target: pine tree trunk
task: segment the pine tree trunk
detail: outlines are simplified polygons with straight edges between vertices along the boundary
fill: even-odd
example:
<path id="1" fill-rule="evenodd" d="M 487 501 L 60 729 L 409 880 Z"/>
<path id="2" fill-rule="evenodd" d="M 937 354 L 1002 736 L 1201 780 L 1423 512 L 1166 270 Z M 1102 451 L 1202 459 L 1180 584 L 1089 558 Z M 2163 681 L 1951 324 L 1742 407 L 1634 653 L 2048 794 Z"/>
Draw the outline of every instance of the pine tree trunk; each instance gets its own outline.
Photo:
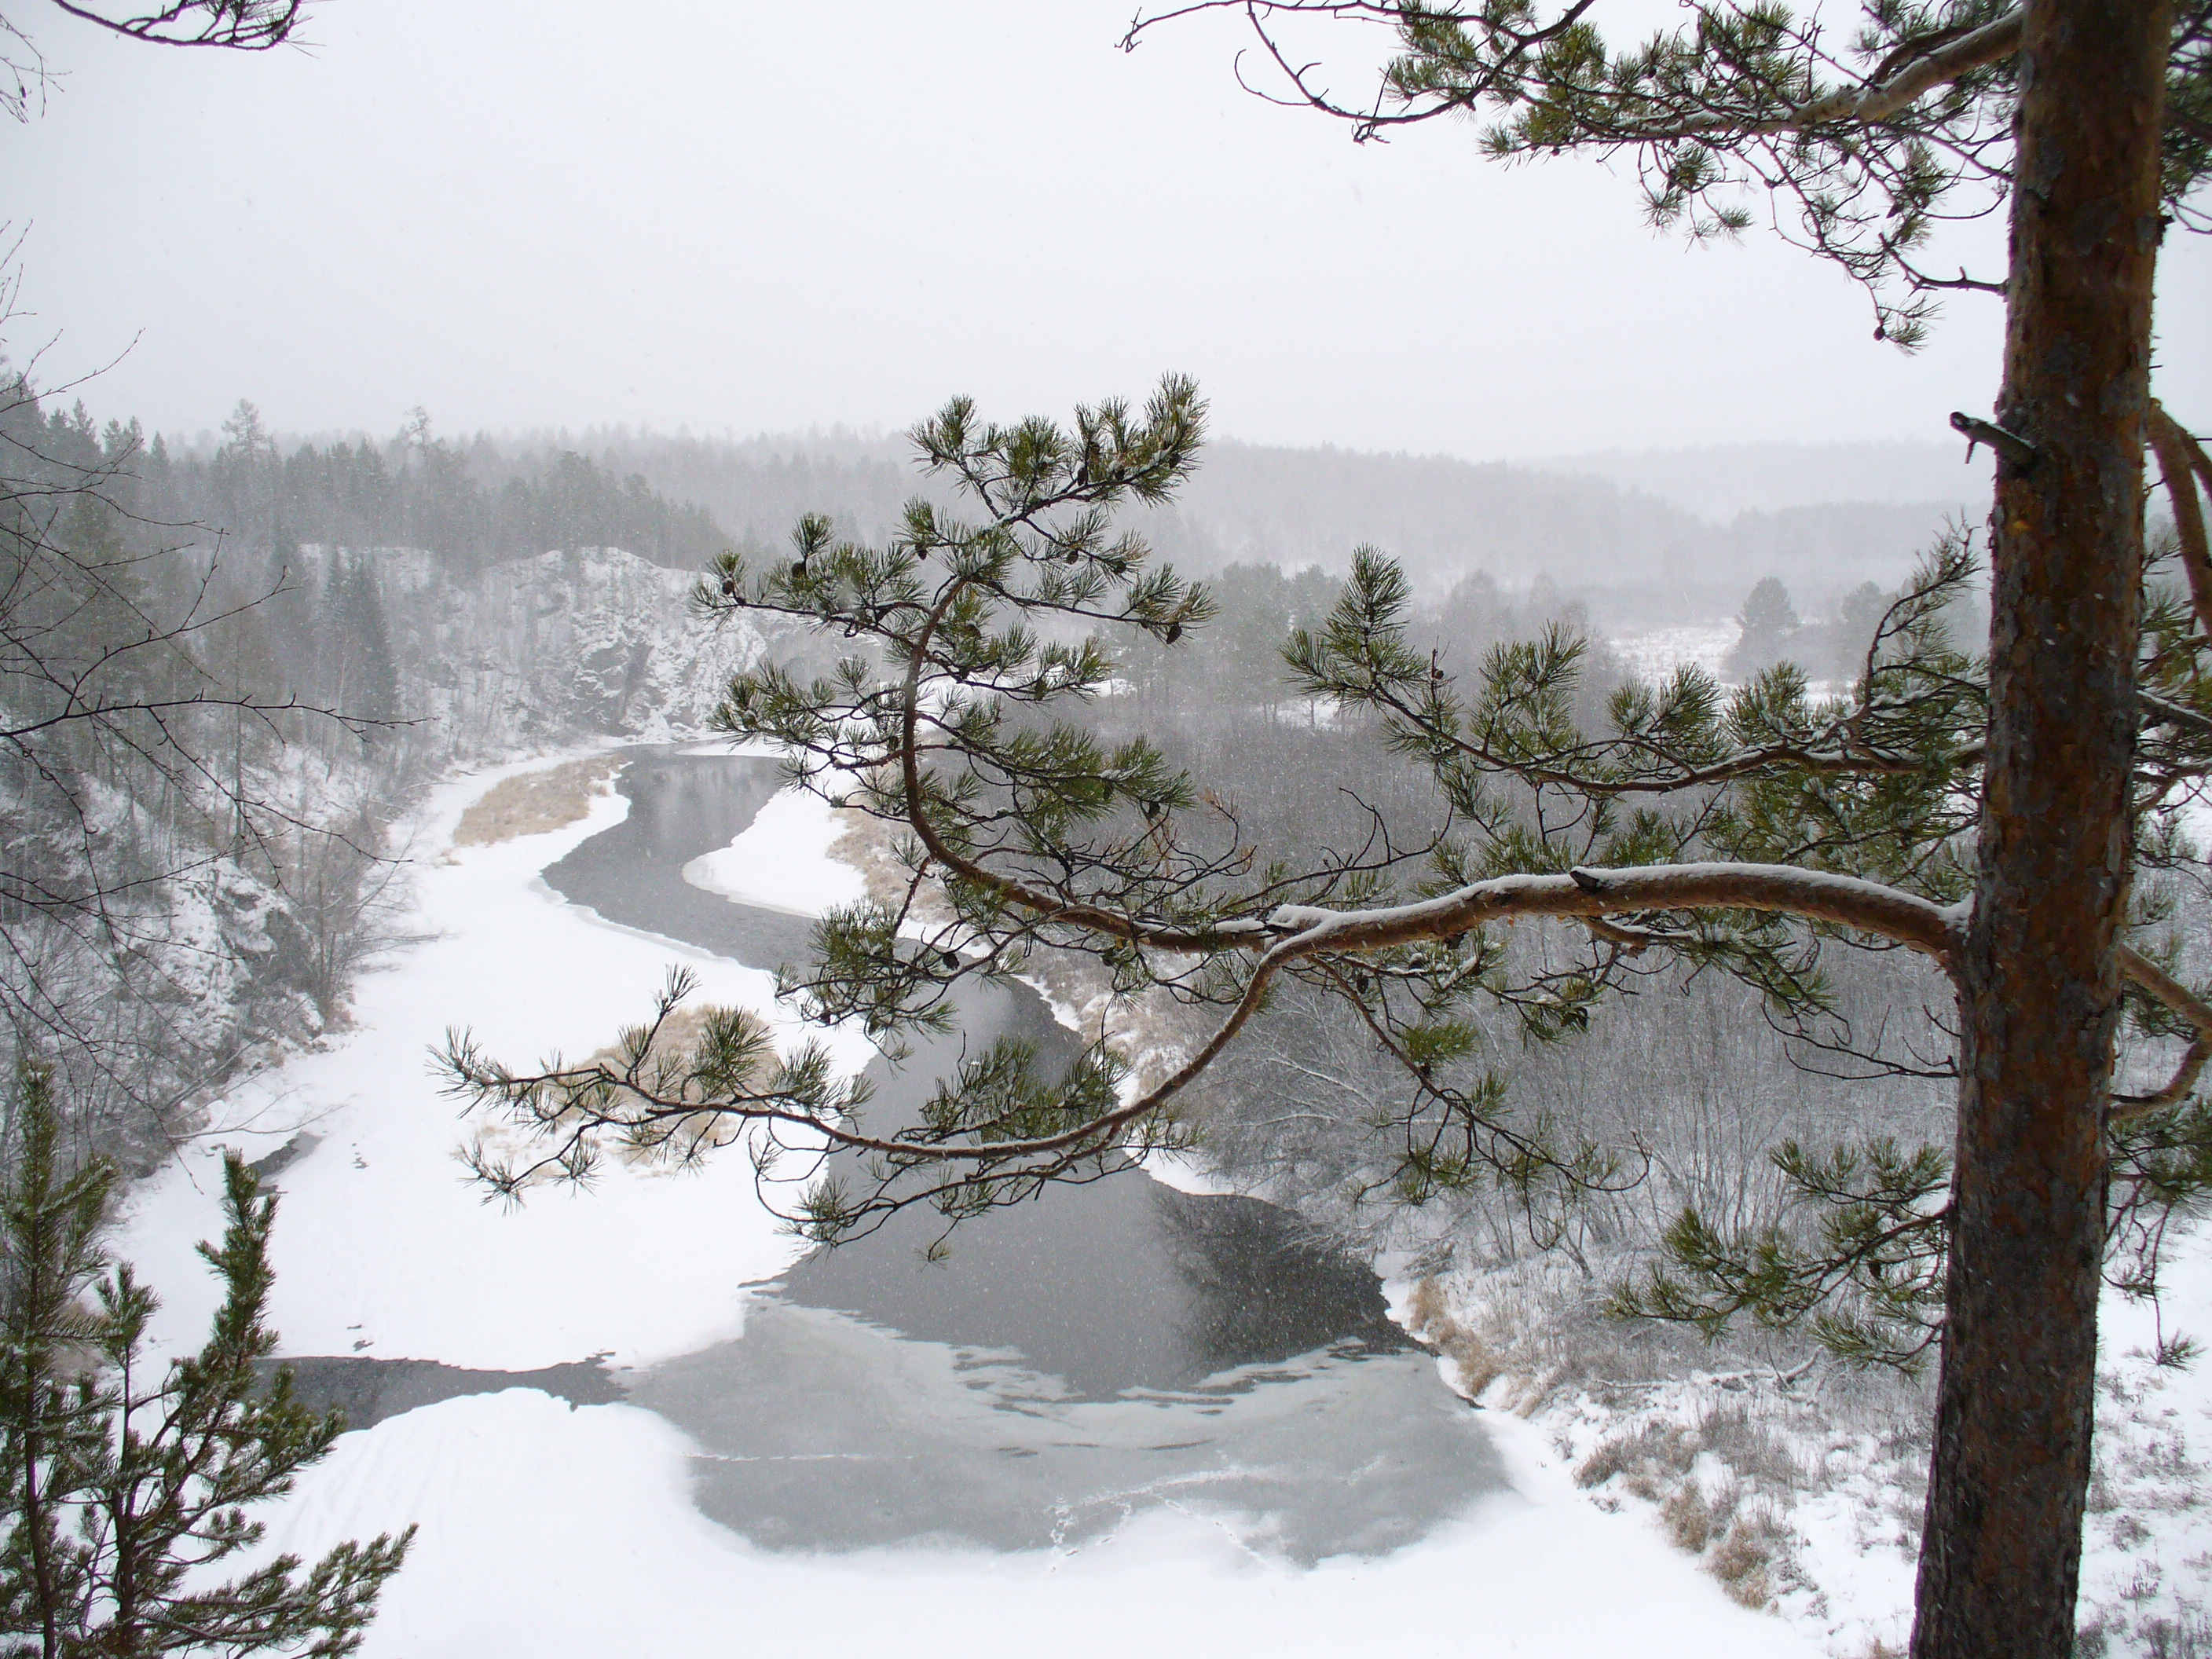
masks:
<path id="1" fill-rule="evenodd" d="M 1961 967 L 1964 1042 L 1945 1343 L 1912 1650 L 1915 1659 L 2063 1658 L 2071 1653 L 2092 1427 L 2096 1316 L 2106 1186 L 2103 1115 L 2121 988 L 2113 950 L 2128 897 L 2130 775 L 2152 281 L 2160 228 L 2156 168 L 2169 7 L 2118 0 L 2028 0 L 2021 65 L 2005 379 L 1996 423 L 2033 445 L 2033 455 L 2002 458 L 1993 529 L 1992 702 L 1974 918 Z"/>

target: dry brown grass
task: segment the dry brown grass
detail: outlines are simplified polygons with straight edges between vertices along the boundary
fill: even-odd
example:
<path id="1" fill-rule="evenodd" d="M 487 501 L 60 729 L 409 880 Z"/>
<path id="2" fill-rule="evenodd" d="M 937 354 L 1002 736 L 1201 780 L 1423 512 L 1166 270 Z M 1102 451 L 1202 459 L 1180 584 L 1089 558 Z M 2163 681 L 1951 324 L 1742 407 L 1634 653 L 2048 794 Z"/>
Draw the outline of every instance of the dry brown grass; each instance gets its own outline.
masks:
<path id="1" fill-rule="evenodd" d="M 1785 1495 L 1802 1486 L 1803 1473 L 1778 1436 L 1735 1402 L 1709 1404 L 1692 1423 L 1655 1419 L 1601 1442 L 1575 1472 L 1577 1484 L 1589 1489 L 1618 1480 L 1620 1489 L 1658 1506 L 1658 1519 L 1670 1541 L 1687 1553 L 1704 1557 L 1704 1565 L 1734 1600 L 1753 1610 L 1769 1607 L 1782 1586 L 1801 1582 L 1771 1495 L 1746 1501 L 1752 1492 Z M 1701 1457 L 1722 1466 L 1718 1485 L 1707 1488 L 1711 1469 L 1698 1470 Z"/>
<path id="2" fill-rule="evenodd" d="M 1623 1325 L 1603 1316 L 1601 1292 L 1620 1266 L 1601 1256 L 1588 1271 L 1556 1255 L 1449 1269 L 1413 1285 L 1406 1322 L 1456 1363 L 1486 1407 L 1536 1418 L 1592 1504 L 1611 1514 L 1634 1502 L 1650 1506 L 1647 1519 L 1743 1607 L 1791 1617 L 1825 1607 L 1819 1560 L 1801 1557 L 1793 1516 L 1808 1493 L 1849 1498 L 1871 1536 L 1911 1552 L 1917 1537 L 1932 1407 L 1926 1382 L 1831 1370 L 1815 1388 L 1799 1389 L 1783 1380 L 1797 1356 L 1753 1331 L 1713 1347 L 1690 1333 Z M 1896 1659 L 1876 1646 L 1863 1659 Z"/>
<path id="3" fill-rule="evenodd" d="M 1504 1371 L 1504 1363 L 1477 1332 L 1456 1322 L 1449 1312 L 1447 1295 L 1438 1279 L 1430 1276 L 1418 1282 L 1408 1303 L 1407 1325 L 1412 1333 L 1437 1348 L 1455 1364 L 1460 1389 L 1470 1399 L 1478 1399 L 1487 1387 Z"/>
<path id="4" fill-rule="evenodd" d="M 1692 1554 L 1701 1553 L 1711 1540 L 1715 1524 L 1713 1511 L 1700 1486 L 1694 1481 L 1688 1481 L 1667 1498 L 1661 1506 L 1659 1514 L 1672 1541 L 1680 1548 Z"/>
<path id="5" fill-rule="evenodd" d="M 899 862 L 895 851 L 896 832 L 888 824 L 861 811 L 848 808 L 833 811 L 833 821 L 841 823 L 840 832 L 827 851 L 830 856 L 860 870 L 868 896 L 878 902 L 896 905 L 903 901 L 910 874 Z M 916 896 L 919 906 L 929 906 L 937 902 L 934 891 L 927 888 Z M 950 915 L 941 906 L 933 910 L 924 909 L 925 919 L 936 920 Z"/>
<path id="6" fill-rule="evenodd" d="M 1774 1571 L 1777 1564 L 1778 1530 L 1769 1515 L 1762 1510 L 1739 1516 L 1706 1563 L 1706 1570 L 1721 1583 L 1726 1593 L 1741 1605 L 1756 1610 L 1768 1607 L 1775 1594 Z"/>
<path id="7" fill-rule="evenodd" d="M 1648 1420 L 1632 1432 L 1603 1441 L 1577 1468 L 1575 1478 L 1578 1486 L 1593 1488 L 1619 1474 L 1628 1492 L 1650 1502 L 1686 1477 L 1701 1449 L 1693 1434 L 1675 1423 Z"/>
<path id="8" fill-rule="evenodd" d="M 747 1128 L 744 1121 L 720 1111 L 703 1109 L 642 1126 L 636 1133 L 611 1133 L 600 1142 L 620 1164 L 643 1171 L 681 1170 L 697 1158 L 742 1139 Z M 665 1017 L 640 1065 L 641 1077 L 657 1091 L 665 1087 L 708 1106 L 708 1097 L 683 1076 L 710 1019 L 730 1011 L 703 1005 L 682 1007 Z M 533 1132 L 501 1119 L 479 1122 L 472 1139 L 479 1154 L 517 1159 L 527 1152 L 533 1141 L 544 1145 L 556 1140 L 580 1121 L 581 1114 L 571 1108 Z M 576 1064 L 577 1069 L 600 1065 L 618 1074 L 629 1065 L 629 1054 L 619 1041 L 599 1048 Z M 548 1170 L 525 1185 L 543 1185 L 560 1179 L 557 1170 Z M 764 1072 L 774 1061 L 764 1054 L 760 1067 Z M 665 1077 L 655 1076 L 665 1066 L 670 1068 Z"/>
<path id="9" fill-rule="evenodd" d="M 1466 1278 L 1440 1279 L 1423 1297 L 1417 1286 L 1412 1323 L 1431 1327 L 1428 1340 L 1461 1363 L 1469 1393 L 1481 1392 L 1484 1406 L 1529 1418 L 1553 1401 L 1586 1389 L 1604 1397 L 1665 1373 L 1671 1353 L 1650 1332 L 1606 1318 L 1597 1308 L 1605 1283 L 1563 1260 L 1535 1258 Z"/>
<path id="10" fill-rule="evenodd" d="M 1657 1505 L 1660 1525 L 1675 1547 L 1704 1559 L 1704 1567 L 1738 1603 L 1756 1611 L 1773 1602 L 1778 1583 L 1796 1582 L 1786 1547 L 1786 1538 L 1770 1501 L 1747 1502 L 1747 1486 L 1729 1463 L 1729 1454 L 1743 1450 L 1745 1435 L 1734 1413 L 1717 1413 L 1695 1425 L 1656 1419 L 1601 1442 L 1575 1471 L 1577 1483 L 1588 1490 L 1618 1479 L 1621 1490 Z M 1695 1466 L 1705 1453 L 1723 1461 L 1726 1472 L 1719 1485 L 1709 1492 Z M 1708 1432 L 1717 1426 L 1717 1443 Z"/>
<path id="11" fill-rule="evenodd" d="M 633 1167 L 673 1164 L 734 1143 L 744 1136 L 744 1121 L 716 1111 L 707 1110 L 661 1121 L 648 1133 L 613 1142 L 617 1158 Z M 641 1073 L 649 1080 L 664 1066 L 681 1073 L 699 1045 L 708 1021 L 730 1012 L 708 1005 L 680 1007 L 665 1018 L 641 1063 Z M 619 1073 L 628 1061 L 619 1043 L 599 1049 L 584 1063 L 602 1065 Z M 687 1083 L 681 1087 L 681 1098 L 706 1100 L 696 1087 Z"/>
<path id="12" fill-rule="evenodd" d="M 593 800 L 623 763 L 617 757 L 610 755 L 586 758 L 544 770 L 507 778 L 489 790 L 464 812 L 452 838 L 456 847 L 489 845 L 562 828 L 587 816 Z"/>

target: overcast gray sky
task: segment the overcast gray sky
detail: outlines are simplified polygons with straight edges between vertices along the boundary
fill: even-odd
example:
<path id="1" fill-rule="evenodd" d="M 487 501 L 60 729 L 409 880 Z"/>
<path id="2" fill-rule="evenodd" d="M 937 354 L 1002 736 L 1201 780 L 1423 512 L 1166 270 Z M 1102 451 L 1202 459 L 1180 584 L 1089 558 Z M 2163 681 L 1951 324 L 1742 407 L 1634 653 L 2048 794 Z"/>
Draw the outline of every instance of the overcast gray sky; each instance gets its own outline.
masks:
<path id="1" fill-rule="evenodd" d="M 160 430 L 204 430 L 249 396 L 276 429 L 392 428 L 419 403 L 443 431 L 623 422 L 738 434 L 839 423 L 899 428 L 963 391 L 995 415 L 1054 411 L 1182 369 L 1200 377 L 1223 434 L 1261 441 L 1510 457 L 1758 440 L 1944 439 L 1949 409 L 1987 410 L 1999 371 L 1996 302 L 1962 297 L 1917 358 L 1874 342 L 1865 302 L 1838 274 L 1758 232 L 1738 246 L 1692 250 L 1643 227 L 1632 177 L 1580 161 L 1502 169 L 1479 158 L 1468 125 L 1437 122 L 1364 148 L 1323 118 L 1269 107 L 1237 90 L 1231 61 L 1243 36 L 1224 19 L 1170 27 L 1128 56 L 1113 50 L 1133 0 L 323 0 L 307 31 L 314 48 L 252 57 L 115 42 L 33 0 L 8 5 L 66 78 L 32 124 L 3 131 L 6 218 L 27 234 L 13 354 L 55 334 L 46 380 L 127 354 L 84 394 L 100 416 L 136 413 Z M 2212 424 L 2212 247 L 2177 235 L 2161 267 L 2160 390 L 2187 419 Z M 1997 257 L 2000 226 L 1968 235 L 1959 257 Z"/>

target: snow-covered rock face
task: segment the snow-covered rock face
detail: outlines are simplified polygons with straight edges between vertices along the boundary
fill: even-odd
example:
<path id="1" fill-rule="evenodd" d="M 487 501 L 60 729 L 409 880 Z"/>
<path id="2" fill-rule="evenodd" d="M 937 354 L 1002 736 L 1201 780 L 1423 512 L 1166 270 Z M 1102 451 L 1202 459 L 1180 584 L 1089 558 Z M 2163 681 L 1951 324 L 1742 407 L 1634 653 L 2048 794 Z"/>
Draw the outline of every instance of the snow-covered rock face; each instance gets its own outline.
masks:
<path id="1" fill-rule="evenodd" d="M 659 724 L 697 725 L 710 713 L 727 678 L 757 641 L 750 632 L 726 635 L 687 614 L 692 576 L 653 565 L 620 550 L 588 550 L 578 554 L 550 553 L 491 568 L 483 580 L 479 612 L 462 635 L 474 643 L 480 664 L 514 667 L 531 687 L 530 711 L 539 715 L 563 712 L 576 726 L 637 734 Z"/>
<path id="2" fill-rule="evenodd" d="M 13 925 L 0 976 L 0 1003 L 45 1009 L 47 1026 L 94 1034 L 64 1066 L 63 1082 L 100 1145 L 134 1172 L 157 1164 L 184 1120 L 175 1116 L 238 1067 L 265 1057 L 264 1043 L 307 1041 L 343 1022 L 352 970 L 377 939 L 391 872 L 371 857 L 390 812 L 419 781 L 466 764 L 606 738 L 654 742 L 705 729 L 732 674 L 761 655 L 762 634 L 745 619 L 720 626 L 690 613 L 695 576 L 612 548 L 548 553 L 472 571 L 417 549 L 302 546 L 264 617 L 276 675 L 304 702 L 410 722 L 368 748 L 324 726 L 288 742 L 256 730 L 244 749 L 217 745 L 223 775 L 264 820 L 232 846 L 234 818 L 222 800 L 164 805 L 158 777 L 80 782 L 84 822 L 33 814 L 21 799 L 1 802 L 17 832 L 52 841 L 52 868 L 68 872 L 90 844 L 106 873 L 107 930 Z"/>
<path id="3" fill-rule="evenodd" d="M 490 566 L 472 581 L 457 579 L 418 549 L 377 549 L 367 554 L 386 612 L 398 681 L 409 716 L 437 723 L 436 740 L 457 757 L 480 757 L 585 736 L 608 735 L 654 741 L 704 727 L 732 674 L 758 658 L 763 636 L 750 623 L 704 621 L 689 610 L 696 573 L 662 567 L 618 548 L 550 552 Z M 302 557 L 313 570 L 345 550 L 306 548 Z"/>

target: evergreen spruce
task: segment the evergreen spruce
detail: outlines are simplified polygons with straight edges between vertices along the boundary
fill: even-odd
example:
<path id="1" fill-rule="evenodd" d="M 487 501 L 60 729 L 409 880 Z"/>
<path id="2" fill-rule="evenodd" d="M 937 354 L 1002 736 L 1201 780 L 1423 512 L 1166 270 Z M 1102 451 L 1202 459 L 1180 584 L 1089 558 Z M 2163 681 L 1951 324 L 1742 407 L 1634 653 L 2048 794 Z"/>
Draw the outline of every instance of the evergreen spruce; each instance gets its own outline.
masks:
<path id="1" fill-rule="evenodd" d="M 210 1570 L 258 1542 L 265 1530 L 248 1506 L 288 1493 L 298 1472 L 322 1459 L 343 1426 L 339 1416 L 314 1414 L 293 1397 L 289 1370 L 263 1375 L 278 1340 L 265 1321 L 271 1279 L 266 1249 L 276 1203 L 234 1152 L 225 1159 L 224 1237 L 200 1251 L 225 1286 L 210 1337 L 198 1353 L 148 1374 L 144 1334 L 158 1301 L 126 1264 L 112 1264 L 99 1236 L 116 1173 L 100 1160 L 64 1176 L 57 1112 L 43 1072 L 21 1074 L 14 1172 L 0 1203 L 0 1492 L 9 1519 L 0 1541 L 0 1654 L 12 1659 L 178 1654 L 343 1656 L 356 1650 L 385 1582 L 400 1567 L 413 1533 L 341 1545 L 305 1570 L 297 1556 L 280 1555 L 220 1583 Z"/>
<path id="2" fill-rule="evenodd" d="M 1791 641 L 1802 625 L 1783 582 L 1770 575 L 1754 586 L 1736 620 L 1741 634 L 1725 664 L 1731 678 L 1747 678 L 1771 667 L 1791 655 Z"/>

